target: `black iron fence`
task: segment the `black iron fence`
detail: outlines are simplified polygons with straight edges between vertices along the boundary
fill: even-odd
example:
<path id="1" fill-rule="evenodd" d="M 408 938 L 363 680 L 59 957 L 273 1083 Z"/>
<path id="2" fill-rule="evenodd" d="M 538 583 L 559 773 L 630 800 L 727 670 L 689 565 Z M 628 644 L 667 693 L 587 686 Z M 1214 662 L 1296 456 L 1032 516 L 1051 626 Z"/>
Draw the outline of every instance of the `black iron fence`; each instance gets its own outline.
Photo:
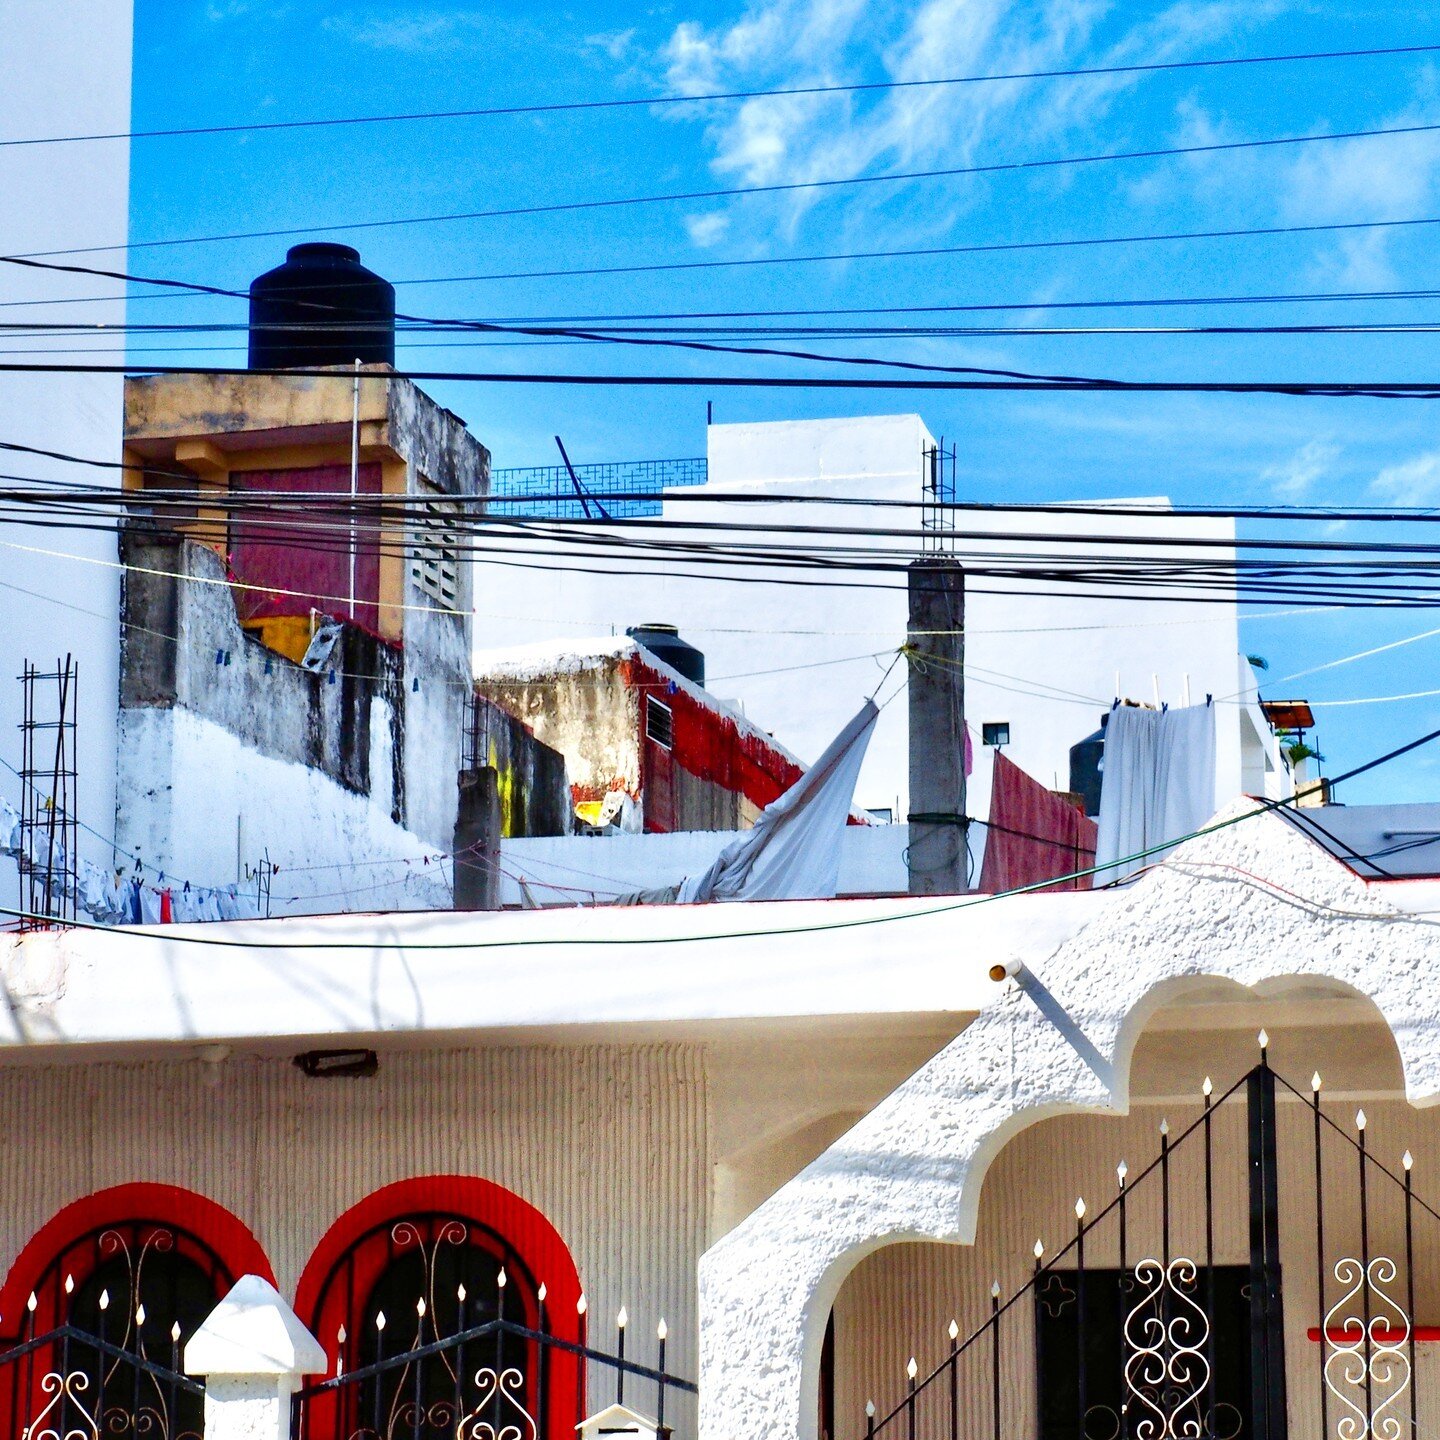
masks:
<path id="1" fill-rule="evenodd" d="M 0 1414 L 9 1418 L 5 1434 L 20 1440 L 99 1440 L 103 1437 L 140 1440 L 202 1440 L 204 1386 L 180 1373 L 180 1342 L 178 1328 L 171 1333 L 167 1366 L 153 1362 L 134 1345 L 118 1344 L 68 1324 L 0 1352 Z"/>
<path id="2" fill-rule="evenodd" d="M 613 1352 L 552 1334 L 542 1304 L 538 1328 L 498 1318 L 425 1343 L 427 1302 L 418 1300 L 415 1339 L 390 1354 L 383 1353 L 383 1338 L 390 1323 L 381 1312 L 376 1333 L 376 1360 L 300 1390 L 293 1400 L 292 1431 L 293 1440 L 558 1440 L 572 1436 L 590 1413 L 611 1403 L 626 1404 L 655 1421 L 659 1435 L 668 1435 L 667 1396 L 698 1393 L 695 1384 L 669 1372 L 666 1363 L 667 1330 L 662 1320 L 655 1337 L 655 1364 L 647 1364 L 626 1356 L 627 1318 L 621 1310 Z"/>
<path id="3" fill-rule="evenodd" d="M 1095 1209 L 1077 1199 L 1073 1236 L 1053 1255 L 1037 1240 L 1029 1279 L 1007 1296 L 993 1283 L 985 1319 L 965 1333 L 953 1321 L 941 1357 L 923 1368 L 911 1358 L 897 1397 L 882 1409 L 867 1401 L 862 1430 L 869 1440 L 1013 1440 L 1021 1431 L 1054 1440 L 1286 1440 L 1292 1412 L 1327 1440 L 1398 1440 L 1423 1434 L 1416 1380 L 1417 1227 L 1440 1222 L 1440 1211 L 1415 1194 L 1410 1151 L 1389 1165 L 1373 1151 L 1363 1108 L 1338 1119 L 1323 1106 L 1320 1075 L 1302 1090 L 1269 1068 L 1262 1031 L 1262 1061 L 1221 1095 L 1206 1080 L 1199 1117 L 1173 1134 L 1162 1122 L 1156 1155 L 1135 1174 L 1121 1161 L 1112 1198 Z M 1293 1214 L 1307 1256 L 1297 1276 L 1297 1247 L 1291 1239 L 1292 1289 L 1304 1292 L 1303 1333 L 1316 1354 L 1287 1356 L 1280 1244 L 1281 1203 Z M 1217 1113 L 1228 1101 L 1245 1107 L 1246 1145 L 1216 1150 Z M 1291 1128 L 1282 1172 L 1276 1122 L 1276 1092 L 1305 1104 L 1304 1135 Z M 1249 1237 L 1243 1263 L 1221 1263 L 1216 1224 Z M 1013 1347 L 1033 1347 L 1034 1392 L 1016 1391 Z M 1219 1196 L 1248 1206 L 1248 1215 L 1225 1214 Z M 1423 1238 L 1432 1254 L 1440 1248 L 1438 1229 Z"/>

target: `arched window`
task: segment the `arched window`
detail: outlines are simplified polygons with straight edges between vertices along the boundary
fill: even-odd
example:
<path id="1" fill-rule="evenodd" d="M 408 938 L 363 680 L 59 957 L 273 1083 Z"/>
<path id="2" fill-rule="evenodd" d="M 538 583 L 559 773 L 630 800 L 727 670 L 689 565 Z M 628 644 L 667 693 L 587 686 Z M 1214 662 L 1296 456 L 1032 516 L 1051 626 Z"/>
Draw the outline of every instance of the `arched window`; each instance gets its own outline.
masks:
<path id="1" fill-rule="evenodd" d="M 574 1354 L 544 1349 L 532 1336 L 542 1333 L 572 1340 L 578 1335 L 579 1280 L 563 1242 L 544 1217 L 518 1197 L 486 1181 L 464 1177 L 436 1177 L 385 1187 L 341 1218 L 322 1241 L 301 1279 L 296 1310 L 327 1350 L 331 1376 L 356 1374 L 356 1379 L 306 1407 L 305 1440 L 327 1440 L 361 1431 L 429 1440 L 453 1437 L 464 1418 L 519 1421 L 525 1438 L 571 1430 L 573 1401 L 584 1378 Z M 478 1339 L 459 1339 L 496 1321 L 508 1322 L 505 1330 L 488 1329 Z M 567 1397 L 562 1426 L 556 1396 Z"/>
<path id="2" fill-rule="evenodd" d="M 0 1291 L 0 1313 L 6 1334 L 0 1358 L 0 1421 L 10 1420 L 3 1433 L 24 1435 L 50 1406 L 37 1433 L 88 1433 L 92 1426 L 107 1435 L 199 1436 L 202 1425 L 202 1398 L 146 1367 L 178 1372 L 185 1343 L 242 1273 L 270 1274 L 268 1263 L 251 1235 L 235 1218 L 203 1197 L 162 1185 L 131 1185 L 100 1192 L 61 1210 L 26 1246 Z"/>

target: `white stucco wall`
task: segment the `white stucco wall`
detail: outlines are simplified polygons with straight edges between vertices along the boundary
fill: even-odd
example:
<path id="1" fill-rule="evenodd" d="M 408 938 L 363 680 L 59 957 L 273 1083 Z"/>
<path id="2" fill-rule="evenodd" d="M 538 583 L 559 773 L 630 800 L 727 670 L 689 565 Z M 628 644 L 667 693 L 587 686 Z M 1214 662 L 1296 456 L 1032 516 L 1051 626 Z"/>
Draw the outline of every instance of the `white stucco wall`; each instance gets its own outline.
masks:
<path id="1" fill-rule="evenodd" d="M 1260 815 L 1195 840 L 1126 891 L 1118 904 L 1021 976 L 954 1041 L 707 1254 L 701 1265 L 702 1440 L 728 1440 L 739 1432 L 809 1438 L 815 1434 L 815 1388 L 825 1323 L 844 1279 L 861 1260 L 885 1245 L 908 1240 L 973 1241 L 984 1173 L 1010 1137 L 1030 1123 L 1072 1109 L 1128 1109 L 1130 1050 L 1150 1013 L 1199 978 L 1217 976 L 1258 988 L 1288 977 L 1321 976 L 1339 980 L 1375 1002 L 1398 1043 L 1408 1098 L 1421 1103 L 1440 1095 L 1440 1034 L 1432 978 L 1440 958 L 1440 934 L 1428 917 L 1406 915 L 1274 815 Z"/>
<path id="2" fill-rule="evenodd" d="M 21 667 L 24 659 L 45 663 L 70 653 L 79 668 L 79 818 L 106 837 L 113 833 L 117 694 L 119 572 L 34 551 L 116 560 L 115 538 L 107 532 L 39 530 L 0 522 L 0 761 L 20 766 Z M 10 138 L 130 128 L 131 0 L 0 0 L 4 79 L 0 86 L 0 135 Z M 0 150 L 1 252 L 19 254 L 88 245 L 125 244 L 128 225 L 128 144 L 114 141 L 64 147 L 11 147 Z M 0 440 L 108 461 L 120 460 L 123 411 L 121 376 L 9 374 L 0 379 Z M 124 303 L 60 304 L 73 298 L 118 295 L 117 283 L 0 264 L 0 299 L 7 319 L 121 321 Z M 78 467 L 42 457 L 6 451 L 0 468 L 12 475 L 119 487 L 119 471 Z M 16 867 L 8 860 L 0 864 L 0 905 L 11 906 L 17 897 Z M 109 859 L 109 845 L 81 833 L 80 851 L 98 863 Z M 0 764 L 0 794 L 19 805 L 19 780 Z M 107 265 L 124 268 L 123 252 L 104 255 Z"/>
<path id="3" fill-rule="evenodd" d="M 371 724 L 371 772 L 377 792 L 367 797 L 350 791 L 321 770 L 263 754 L 214 722 L 176 705 L 168 708 L 127 708 L 121 712 L 122 789 L 118 799 L 117 831 L 127 861 L 137 854 L 146 867 L 147 883 L 158 884 L 157 871 L 173 882 L 218 887 L 236 884 L 254 896 L 253 866 L 265 853 L 278 869 L 271 884 L 270 914 L 279 915 L 364 910 L 448 909 L 452 903 L 451 862 L 434 858 L 445 852 L 390 820 L 390 727 L 378 712 Z"/>
<path id="4" fill-rule="evenodd" d="M 747 715 L 810 763 L 878 683 L 905 634 L 908 608 L 903 574 L 816 577 L 813 571 L 707 571 L 703 561 L 675 557 L 656 567 L 629 560 L 605 575 L 518 569 L 477 570 L 477 647 L 617 631 L 644 620 L 670 621 L 706 654 L 708 689 L 742 702 Z M 1233 697 L 1249 679 L 1237 673 L 1238 621 L 1234 603 L 1088 598 L 1020 592 L 1016 582 L 975 577 L 967 591 L 966 715 L 977 732 L 977 761 L 967 808 L 982 819 L 988 812 L 990 758 L 978 747 L 979 724 L 989 719 L 1011 722 L 1011 758 L 1048 786 L 1068 787 L 1068 747 L 1096 729 L 1118 683 L 1123 695 L 1149 702 L 1157 684 L 1164 702 L 1181 704 L 1187 676 L 1191 697 L 1221 699 L 1216 808 L 1243 791 L 1239 715 Z M 871 532 L 919 527 L 919 510 L 897 508 L 921 500 L 923 452 L 934 440 L 917 414 L 709 427 L 709 483 L 674 490 L 663 515 L 672 526 L 731 520 L 769 528 L 747 538 L 759 545 L 879 544 L 905 552 L 907 541 Z M 1048 548 L 1068 558 L 1085 552 L 1085 537 L 1145 535 L 1188 541 L 1233 541 L 1232 523 L 1110 514 L 961 513 L 957 549 L 995 555 L 1018 548 L 996 532 L 1059 536 Z M 908 718 L 903 694 L 881 712 L 855 798 L 863 808 L 896 807 L 904 818 L 908 785 Z M 894 501 L 894 510 L 776 501 L 764 504 L 708 502 L 717 492 Z M 778 533 L 786 525 L 856 527 L 861 534 L 827 538 Z M 958 499 L 1004 501 L 1004 494 L 977 493 L 967 479 L 962 452 L 957 481 Z"/>

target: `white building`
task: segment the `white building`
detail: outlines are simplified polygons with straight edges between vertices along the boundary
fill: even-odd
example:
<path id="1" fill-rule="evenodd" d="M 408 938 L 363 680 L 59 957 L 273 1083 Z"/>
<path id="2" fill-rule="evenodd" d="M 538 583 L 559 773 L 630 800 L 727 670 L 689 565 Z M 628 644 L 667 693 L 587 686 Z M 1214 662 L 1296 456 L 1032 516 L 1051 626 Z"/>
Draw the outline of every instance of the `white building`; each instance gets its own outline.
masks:
<path id="1" fill-rule="evenodd" d="M 0 795 L 20 807 L 22 688 L 18 678 L 26 660 L 49 672 L 68 655 L 78 669 L 77 759 L 81 853 L 98 864 L 110 865 L 115 808 L 120 582 L 114 531 L 41 529 L 0 520 Z M 0 25 L 6 58 L 0 93 L 0 134 L 8 139 L 128 130 L 130 121 L 131 0 L 0 0 Z M 6 197 L 0 249 L 7 255 L 126 244 L 128 224 L 129 143 L 121 140 L 65 146 L 8 146 L 0 151 L 0 193 Z M 120 487 L 121 440 L 124 414 L 120 375 L 10 373 L 0 378 L 0 442 L 24 448 L 3 451 L 6 482 Z M 124 319 L 123 287 L 112 281 L 0 263 L 0 300 L 5 318 L 116 324 Z M 0 863 L 0 905 L 13 908 L 19 898 L 14 864 Z M 54 681 L 37 693 L 41 714 L 54 707 Z M 66 348 L 68 340 L 31 339 L 28 348 Z M 124 251 L 105 254 L 106 267 L 124 269 Z M 38 451 L 101 462 L 82 466 Z"/>
<path id="2" fill-rule="evenodd" d="M 477 648 L 622 630 L 645 621 L 669 622 L 707 654 L 707 683 L 714 694 L 739 699 L 749 717 L 812 761 L 884 675 L 906 635 L 907 600 L 903 567 L 915 541 L 885 531 L 916 531 L 933 438 L 916 414 L 848 419 L 709 426 L 708 480 L 668 490 L 663 511 L 666 538 L 677 544 L 711 539 L 702 526 L 716 522 L 756 527 L 745 539 L 764 549 L 858 543 L 895 551 L 894 573 L 821 575 L 801 567 L 735 571 L 675 551 L 650 562 L 629 558 L 602 569 L 591 559 L 574 561 L 559 585 L 554 568 L 527 570 L 510 564 L 477 574 Z M 1239 651 L 1237 608 L 1182 591 L 1167 600 L 1050 593 L 1044 581 L 973 576 L 966 584 L 965 704 L 978 755 L 966 809 L 983 819 L 988 809 L 989 765 L 979 751 L 983 723 L 1008 722 L 1010 758 L 1049 788 L 1069 788 L 1069 747 L 1093 732 L 1116 697 L 1175 705 L 1212 695 L 1221 707 L 1217 746 L 1216 808 L 1242 792 L 1279 795 L 1288 781 L 1279 749 L 1255 702 L 1255 680 Z M 1126 504 L 1164 509 L 1164 499 L 1115 503 L 1104 515 L 963 511 L 953 545 L 957 555 L 998 562 L 1015 553 L 1064 560 L 1115 549 L 1099 536 L 1162 540 L 1152 558 L 1183 560 L 1234 543 L 1233 521 L 1124 512 Z M 883 710 L 855 798 L 860 806 L 907 812 L 907 711 L 902 698 Z M 960 501 L 1005 500 L 968 491 L 961 455 L 957 482 Z M 787 526 L 834 527 L 829 537 L 785 532 Z M 563 551 L 545 556 L 546 567 L 566 566 Z M 880 501 L 885 508 L 847 505 L 850 500 Z"/>
<path id="3" fill-rule="evenodd" d="M 997 1385 L 1001 1434 L 1062 1434 L 1090 1387 L 1087 1413 L 1164 1397 L 1138 1375 L 1115 1299 L 1166 1284 L 1197 1328 L 1148 1343 L 1175 1380 L 1172 1417 L 1206 1393 L 1213 1434 L 1265 1434 L 1254 1409 L 1280 1395 L 1292 1434 L 1326 1434 L 1351 1404 L 1368 1423 L 1393 1412 L 1426 1434 L 1440 1412 L 1426 1328 L 1440 1298 L 1440 1120 L 1440 1024 L 1429 979 L 1440 956 L 1433 911 L 1437 806 L 1355 809 L 1334 839 L 1301 818 L 1244 805 L 1131 886 L 1087 894 L 319 919 L 12 937 L 0 952 L 9 1004 L 0 1039 L 0 1317 L 0 1401 L 16 1434 L 47 1397 L 16 1368 L 28 1353 L 59 1361 L 51 1325 L 94 1326 L 145 1305 L 139 1335 L 173 1419 L 197 1402 L 170 1367 L 211 1306 L 246 1272 L 270 1282 L 319 1341 L 319 1355 L 212 1386 L 206 1440 L 239 1435 L 248 1383 L 276 1398 L 312 1371 L 302 1434 L 332 1440 L 375 1409 L 437 1438 L 467 1356 L 483 1371 L 497 1352 L 518 1376 L 506 1400 L 481 1378 L 459 1382 L 468 1414 L 550 1440 L 615 1400 L 616 1316 L 625 1312 L 628 1407 L 656 1416 L 657 1329 L 666 1322 L 666 1424 L 701 1439 L 867 1434 L 866 1400 L 882 1435 L 907 1433 L 907 1360 L 916 1358 L 918 1434 L 947 1434 L 950 1399 L 987 1434 Z M 1356 1379 L 1351 1318 L 1383 1318 L 1370 1340 L 1391 1365 Z M 591 1345 L 584 1388 L 545 1341 L 525 1331 Z M 1076 1367 L 1076 1307 L 1090 1306 L 1087 1366 Z M 1373 855 L 1393 879 L 1362 879 L 1348 850 Z M 452 1359 L 450 1371 L 407 1358 L 418 1343 Z M 70 1336 L 69 1374 L 84 1373 L 87 1341 Z M 1215 1390 L 1195 1362 L 1214 1335 Z M 1128 1226 L 1119 1248 L 1117 1172 L 1124 1176 Z M 135 1402 L 109 1388 L 118 1425 Z"/>

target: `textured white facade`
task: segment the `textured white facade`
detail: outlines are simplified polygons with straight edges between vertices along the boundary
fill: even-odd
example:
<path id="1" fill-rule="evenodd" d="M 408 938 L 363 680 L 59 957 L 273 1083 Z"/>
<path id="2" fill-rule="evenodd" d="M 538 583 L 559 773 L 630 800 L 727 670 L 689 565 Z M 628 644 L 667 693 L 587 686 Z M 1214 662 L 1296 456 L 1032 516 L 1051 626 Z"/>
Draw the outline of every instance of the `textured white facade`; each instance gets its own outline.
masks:
<path id="1" fill-rule="evenodd" d="M 114 816 L 120 586 L 114 532 L 38 529 L 0 522 L 0 793 L 18 807 L 21 783 L 8 766 L 20 768 L 21 666 L 28 659 L 48 669 L 69 653 L 79 668 L 79 819 L 105 838 L 81 831 L 80 852 L 100 865 L 110 863 Z M 0 86 L 0 134 L 7 138 L 128 130 L 130 118 L 131 0 L 0 0 L 4 79 Z M 0 254 L 17 255 L 76 247 L 125 245 L 128 229 L 129 148 L 125 140 L 67 146 L 0 148 L 0 195 L 4 196 Z M 119 465 L 124 404 L 120 375 L 10 374 L 0 377 L 0 440 Z M 123 289 L 117 282 L 0 264 L 0 298 L 7 318 L 118 323 L 124 319 Z M 8 450 L 0 467 L 11 475 L 119 488 L 121 472 Z M 16 867 L 8 860 L 0 864 L 0 905 L 12 906 L 17 898 Z M 124 254 L 106 254 L 107 267 L 124 269 Z"/>
<path id="2" fill-rule="evenodd" d="M 1126 1112 L 1131 1103 L 1131 1058 L 1137 1039 L 1155 1010 L 1222 977 L 1266 993 L 1283 993 L 1298 980 L 1334 980 L 1375 1002 L 1398 1046 L 1406 1097 L 1420 1104 L 1440 1096 L 1440 1034 L 1431 978 L 1440 959 L 1440 934 L 1429 919 L 1401 907 L 1434 905 L 1430 885 L 1368 886 L 1277 817 L 1261 814 L 1188 843 L 1043 961 L 1025 969 L 961 1035 L 710 1251 L 701 1264 L 702 1388 L 701 1433 L 705 1440 L 729 1440 L 742 1424 L 755 1434 L 814 1436 L 818 1369 L 824 1326 L 846 1278 L 868 1255 L 905 1241 L 974 1242 L 983 1180 L 1007 1143 L 1026 1127 L 1057 1115 L 1086 1110 Z"/>

